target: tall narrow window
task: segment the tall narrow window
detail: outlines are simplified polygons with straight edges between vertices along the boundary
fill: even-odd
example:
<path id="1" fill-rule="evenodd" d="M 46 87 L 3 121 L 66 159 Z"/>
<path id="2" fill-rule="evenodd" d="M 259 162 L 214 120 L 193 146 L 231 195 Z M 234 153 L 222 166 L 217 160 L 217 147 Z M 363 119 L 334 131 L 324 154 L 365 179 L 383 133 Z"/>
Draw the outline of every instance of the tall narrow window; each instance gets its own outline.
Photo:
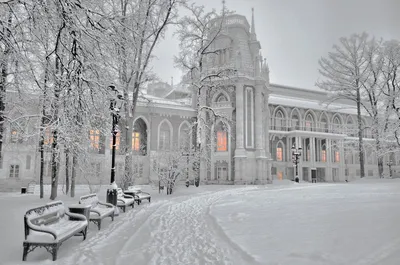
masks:
<path id="1" fill-rule="evenodd" d="M 219 152 L 223 152 L 227 151 L 227 132 L 225 131 L 217 131 L 217 151 Z"/>
<path id="2" fill-rule="evenodd" d="M 12 178 L 18 178 L 19 176 L 19 165 L 10 165 L 10 173 L 9 177 Z"/>
<path id="3" fill-rule="evenodd" d="M 180 126 L 179 139 L 180 149 L 185 152 L 189 152 L 191 144 L 190 139 L 191 139 L 190 134 L 190 129 L 188 125 L 186 124 L 182 124 L 181 128 Z"/>
<path id="4" fill-rule="evenodd" d="M 283 114 L 281 110 L 278 110 L 275 115 L 275 130 L 282 130 L 285 125 L 285 119 Z"/>
<path id="5" fill-rule="evenodd" d="M 133 132 L 132 135 L 132 150 L 135 151 L 139 151 L 140 149 L 140 133 L 138 132 Z"/>
<path id="6" fill-rule="evenodd" d="M 313 129 L 312 130 L 313 126 L 313 122 L 314 120 L 311 114 L 308 114 L 306 117 L 305 123 L 305 127 L 306 131 L 312 131 Z"/>
<path id="7" fill-rule="evenodd" d="M 90 147 L 94 149 L 99 150 L 100 144 L 100 131 L 98 130 L 93 130 L 93 129 L 89 131 Z"/>
<path id="8" fill-rule="evenodd" d="M 254 103 L 254 97 L 253 88 L 247 86 L 246 91 L 246 119 L 246 146 L 251 148 L 254 147 L 254 136 L 253 138 L 254 132 L 254 106 L 253 101 Z"/>
<path id="9" fill-rule="evenodd" d="M 283 147 L 282 143 L 279 142 L 277 145 L 276 150 L 276 160 L 279 161 L 283 161 Z"/>
<path id="10" fill-rule="evenodd" d="M 340 161 L 340 152 L 337 150 L 335 150 L 334 153 L 334 161 L 335 163 L 339 163 Z"/>
<path id="11" fill-rule="evenodd" d="M 44 139 L 44 143 L 45 145 L 49 145 L 53 143 L 53 136 L 51 130 L 51 128 L 47 127 L 45 130 Z"/>
<path id="12" fill-rule="evenodd" d="M 11 143 L 17 143 L 18 139 L 18 131 L 16 129 L 12 129 L 11 132 Z"/>
<path id="13" fill-rule="evenodd" d="M 167 123 L 168 122 L 163 122 L 160 127 L 159 132 L 159 149 L 162 150 L 168 150 L 170 149 L 171 141 L 170 142 L 171 137 L 171 133 L 170 128 Z"/>

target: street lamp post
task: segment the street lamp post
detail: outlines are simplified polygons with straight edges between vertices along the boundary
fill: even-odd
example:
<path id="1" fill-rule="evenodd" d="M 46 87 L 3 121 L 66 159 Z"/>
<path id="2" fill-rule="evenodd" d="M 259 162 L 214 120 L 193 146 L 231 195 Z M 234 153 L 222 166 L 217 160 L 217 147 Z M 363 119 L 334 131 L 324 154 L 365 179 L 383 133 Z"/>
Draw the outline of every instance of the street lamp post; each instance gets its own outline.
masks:
<path id="1" fill-rule="evenodd" d="M 387 163 L 387 164 L 389 168 L 389 175 L 391 179 L 392 177 L 392 169 L 393 161 L 391 160 L 390 159 Z"/>
<path id="2" fill-rule="evenodd" d="M 119 112 L 121 107 L 122 107 L 124 98 L 115 87 L 114 85 L 110 85 L 109 88 L 114 94 L 110 101 L 110 108 L 112 119 L 112 150 L 111 173 L 110 186 L 107 192 L 107 202 L 112 204 L 116 206 L 117 202 L 117 186 L 115 182 L 115 166 L 116 144 L 116 138 L 119 131 L 118 127 L 118 123 L 120 118 Z"/>
<path id="3" fill-rule="evenodd" d="M 299 159 L 302 153 L 302 147 L 298 147 L 298 149 L 294 143 L 291 150 L 292 152 L 292 161 L 295 167 L 295 175 L 294 180 L 299 183 L 298 170 Z"/>

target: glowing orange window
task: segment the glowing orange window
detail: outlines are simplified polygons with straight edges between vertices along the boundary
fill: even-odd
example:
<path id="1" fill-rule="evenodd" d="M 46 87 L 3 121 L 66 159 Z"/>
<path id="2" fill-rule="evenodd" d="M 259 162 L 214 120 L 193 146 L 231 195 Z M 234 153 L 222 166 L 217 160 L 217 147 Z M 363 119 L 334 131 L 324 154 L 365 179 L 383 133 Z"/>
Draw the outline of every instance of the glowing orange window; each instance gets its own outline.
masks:
<path id="1" fill-rule="evenodd" d="M 222 152 L 227 151 L 227 132 L 223 131 L 218 131 L 217 134 L 217 151 Z"/>
<path id="2" fill-rule="evenodd" d="M 137 151 L 141 150 L 140 149 L 140 133 L 138 132 L 133 132 L 132 135 L 132 150 Z"/>
<path id="3" fill-rule="evenodd" d="M 326 162 L 326 150 L 322 150 L 321 153 L 321 160 L 322 162 Z"/>
<path id="4" fill-rule="evenodd" d="M 335 161 L 336 163 L 340 162 L 340 155 L 339 151 L 335 151 Z"/>
<path id="5" fill-rule="evenodd" d="M 44 144 L 46 145 L 51 144 L 53 143 L 53 139 L 52 135 L 51 130 L 50 128 L 46 128 L 44 138 Z"/>
<path id="6" fill-rule="evenodd" d="M 89 133 L 90 143 L 90 147 L 91 147 L 98 150 L 99 148 L 100 135 L 100 131 L 98 130 L 90 130 Z"/>
<path id="7" fill-rule="evenodd" d="M 276 150 L 276 153 L 277 161 L 283 161 L 283 149 L 280 147 L 279 146 Z"/>

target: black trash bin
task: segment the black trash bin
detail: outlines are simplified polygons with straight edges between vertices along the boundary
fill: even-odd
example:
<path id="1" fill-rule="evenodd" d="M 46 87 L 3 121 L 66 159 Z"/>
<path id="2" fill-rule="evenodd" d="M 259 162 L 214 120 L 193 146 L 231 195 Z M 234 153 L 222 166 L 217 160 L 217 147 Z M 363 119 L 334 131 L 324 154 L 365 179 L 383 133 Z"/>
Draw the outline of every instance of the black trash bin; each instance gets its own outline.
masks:
<path id="1" fill-rule="evenodd" d="M 27 188 L 25 187 L 21 187 L 21 194 L 26 194 L 27 190 Z"/>
<path id="2" fill-rule="evenodd" d="M 109 203 L 113 204 L 115 207 L 117 204 L 117 190 L 115 189 L 108 189 L 107 192 L 106 198 L 106 202 Z"/>
<path id="3" fill-rule="evenodd" d="M 299 178 L 297 176 L 295 179 L 295 182 L 299 183 Z"/>

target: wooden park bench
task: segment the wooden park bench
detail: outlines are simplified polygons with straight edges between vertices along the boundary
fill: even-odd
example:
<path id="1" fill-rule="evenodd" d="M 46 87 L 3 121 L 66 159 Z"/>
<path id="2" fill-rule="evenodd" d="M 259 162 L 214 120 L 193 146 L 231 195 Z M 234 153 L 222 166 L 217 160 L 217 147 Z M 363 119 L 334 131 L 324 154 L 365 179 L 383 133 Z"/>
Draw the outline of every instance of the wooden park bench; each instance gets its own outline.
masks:
<path id="1" fill-rule="evenodd" d="M 71 213 L 65 209 L 63 202 L 59 201 L 49 203 L 49 204 L 28 210 L 24 217 L 24 221 L 25 239 L 23 243 L 23 256 L 22 260 L 26 262 L 27 255 L 38 247 L 43 247 L 51 254 L 54 262 L 57 258 L 57 252 L 62 243 L 73 236 L 81 234 L 84 240 L 86 239 L 88 222 L 85 216 L 79 214 Z"/>
<path id="2" fill-rule="evenodd" d="M 123 211 L 124 212 L 126 211 L 126 207 L 129 206 L 131 206 L 133 209 L 134 207 L 135 200 L 133 196 L 125 194 L 122 190 L 123 189 L 119 188 L 117 190 L 117 206 L 121 208 Z"/>
<path id="3" fill-rule="evenodd" d="M 81 196 L 80 199 L 79 203 L 82 204 L 87 205 L 91 205 L 89 220 L 90 221 L 94 223 L 98 226 L 98 230 L 100 230 L 101 226 L 102 219 L 103 219 L 107 217 L 111 217 L 112 221 L 114 221 L 114 205 L 110 204 L 111 203 L 100 202 L 98 198 L 97 194 L 88 194 L 90 195 Z"/>
<path id="4" fill-rule="evenodd" d="M 136 202 L 137 200 L 138 206 L 144 200 L 149 200 L 147 201 L 151 202 L 151 197 L 150 193 L 144 192 L 139 188 L 138 187 L 130 186 L 128 188 L 128 194 L 132 193 L 134 195 L 135 199 Z"/>

